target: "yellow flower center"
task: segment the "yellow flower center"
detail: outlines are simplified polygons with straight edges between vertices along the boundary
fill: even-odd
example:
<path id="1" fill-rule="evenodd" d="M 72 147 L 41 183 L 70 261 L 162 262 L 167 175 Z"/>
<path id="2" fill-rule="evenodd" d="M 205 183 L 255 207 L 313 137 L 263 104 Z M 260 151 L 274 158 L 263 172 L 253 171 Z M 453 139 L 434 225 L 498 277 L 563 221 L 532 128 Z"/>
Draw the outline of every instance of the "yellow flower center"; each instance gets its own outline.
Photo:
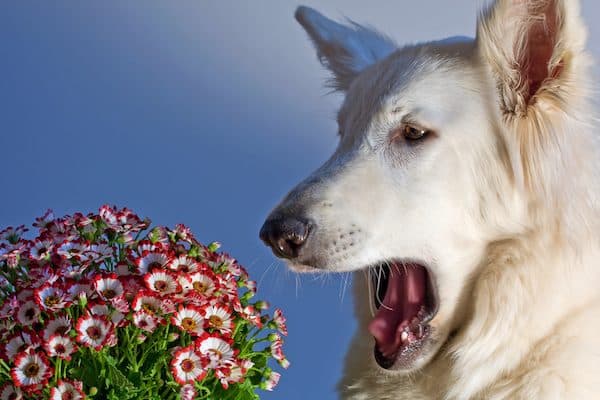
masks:
<path id="1" fill-rule="evenodd" d="M 212 327 L 216 328 L 220 328 L 222 327 L 224 322 L 223 319 L 216 315 L 213 315 L 209 317 L 209 322 Z"/>
<path id="2" fill-rule="evenodd" d="M 184 317 L 181 322 L 181 326 L 186 330 L 188 331 L 192 331 L 195 330 L 197 325 L 194 319 L 189 317 Z"/>

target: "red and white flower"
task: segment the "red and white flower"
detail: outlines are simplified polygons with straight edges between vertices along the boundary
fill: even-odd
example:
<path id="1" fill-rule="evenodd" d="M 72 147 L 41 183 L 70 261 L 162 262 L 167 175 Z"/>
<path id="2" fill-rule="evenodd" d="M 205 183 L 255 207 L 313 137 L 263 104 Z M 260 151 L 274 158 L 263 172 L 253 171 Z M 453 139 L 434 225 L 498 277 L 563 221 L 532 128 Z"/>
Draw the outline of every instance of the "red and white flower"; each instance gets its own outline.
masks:
<path id="1" fill-rule="evenodd" d="M 203 311 L 199 308 L 193 305 L 185 306 L 180 306 L 175 314 L 171 318 L 171 322 L 182 330 L 187 332 L 192 335 L 198 336 L 202 335 L 204 331 L 203 326 L 204 326 Z"/>
<path id="2" fill-rule="evenodd" d="M 269 375 L 266 380 L 261 384 L 261 388 L 264 390 L 268 391 L 272 391 L 279 381 L 281 376 L 282 375 L 274 371 L 271 371 Z"/>
<path id="3" fill-rule="evenodd" d="M 193 290 L 197 294 L 206 297 L 212 296 L 218 289 L 218 285 L 216 280 L 212 276 L 207 273 L 198 272 L 192 274 L 187 277 L 189 282 L 186 286 L 186 290 Z"/>
<path id="4" fill-rule="evenodd" d="M 223 337 L 204 333 L 196 342 L 196 346 L 200 353 L 206 357 L 208 361 L 208 367 L 214 369 L 227 364 L 234 360 L 235 352 L 231 345 L 231 341 L 226 341 Z"/>
<path id="5" fill-rule="evenodd" d="M 138 269 L 138 273 L 141 275 L 145 274 L 154 269 L 157 268 L 159 269 L 164 267 L 169 262 L 169 258 L 166 254 L 158 252 L 150 252 L 134 260 Z"/>
<path id="6" fill-rule="evenodd" d="M 90 297 L 94 292 L 90 283 L 84 280 L 85 281 L 80 281 L 75 283 L 71 282 L 67 283 L 66 289 L 69 294 L 70 300 L 71 298 L 73 302 L 79 299 L 86 299 Z"/>
<path id="7" fill-rule="evenodd" d="M 95 263 L 100 263 L 109 258 L 113 257 L 113 248 L 106 243 L 95 243 L 90 246 L 81 256 L 87 261 Z"/>
<path id="8" fill-rule="evenodd" d="M 34 299 L 37 304 L 43 309 L 47 311 L 56 311 L 64 309 L 68 304 L 68 299 L 67 294 L 61 288 L 47 284 L 45 284 L 38 288 L 34 292 Z"/>
<path id="9" fill-rule="evenodd" d="M 32 334 L 28 332 L 23 332 L 12 335 L 14 336 L 8 338 L 5 345 L 4 350 L 6 357 L 9 361 L 14 359 L 19 353 L 26 352 L 37 349 L 40 345 L 40 341 L 37 337 Z"/>
<path id="10" fill-rule="evenodd" d="M 44 328 L 43 335 L 44 340 L 49 340 L 51 336 L 56 335 L 62 335 L 66 336 L 72 328 L 71 320 L 69 316 L 63 315 L 56 315 L 46 322 L 46 327 Z"/>
<path id="11" fill-rule="evenodd" d="M 272 342 L 270 347 L 273 358 L 278 361 L 281 366 L 286 369 L 289 367 L 290 363 L 285 356 L 282 349 L 283 342 L 280 336 L 276 334 L 271 334 L 274 336 L 274 340 Z"/>
<path id="12" fill-rule="evenodd" d="M 181 400 L 194 400 L 196 396 L 196 391 L 194 385 L 189 383 L 181 386 L 180 392 L 180 396 Z"/>
<path id="13" fill-rule="evenodd" d="M 98 351 L 105 345 L 112 331 L 112 324 L 106 320 L 106 317 L 88 314 L 79 318 L 76 325 L 77 341 L 86 347 L 91 347 Z"/>
<path id="14" fill-rule="evenodd" d="M 17 321 L 21 324 L 25 326 L 29 326 L 34 323 L 39 321 L 40 312 L 40 307 L 32 300 L 24 302 L 18 309 L 17 314 Z"/>
<path id="15" fill-rule="evenodd" d="M 22 391 L 18 388 L 14 386 L 9 382 L 6 382 L 0 389 L 0 400 L 22 400 L 23 396 Z"/>
<path id="16" fill-rule="evenodd" d="M 33 246 L 30 250 L 30 254 L 29 255 L 32 259 L 40 261 L 49 257 L 54 246 L 53 242 L 48 240 L 35 240 Z"/>
<path id="17" fill-rule="evenodd" d="M 38 352 L 31 351 L 19 353 L 14 360 L 14 366 L 11 370 L 11 374 L 15 386 L 26 388 L 38 385 L 45 385 L 48 381 L 49 377 L 52 375 L 53 371 L 45 355 Z"/>
<path id="18" fill-rule="evenodd" d="M 145 291 L 140 291 L 135 297 L 132 303 L 132 310 L 137 311 L 143 310 L 147 312 L 156 316 L 160 316 L 163 314 L 169 314 L 174 311 L 174 307 L 172 303 L 167 299 L 162 299 L 157 295 L 153 292 Z"/>
<path id="19" fill-rule="evenodd" d="M 81 381 L 73 381 L 59 380 L 56 387 L 51 388 L 50 392 L 50 396 L 49 400 L 81 400 L 85 399 L 85 395 L 83 391 L 83 385 Z"/>
<path id="20" fill-rule="evenodd" d="M 273 317 L 273 321 L 275 325 L 277 330 L 280 330 L 278 331 L 286 337 L 288 333 L 286 323 L 286 319 L 283 314 L 282 310 L 278 309 L 275 309 Z"/>
<path id="21" fill-rule="evenodd" d="M 231 333 L 233 326 L 232 314 L 228 307 L 221 305 L 207 305 L 209 306 L 202 307 L 203 315 L 205 322 L 205 327 L 214 329 L 222 333 Z"/>
<path id="22" fill-rule="evenodd" d="M 248 370 L 255 364 L 249 360 L 244 360 L 241 362 L 224 362 L 223 365 L 216 369 L 215 372 L 216 377 L 218 378 L 223 388 L 227 390 L 230 384 L 243 382 Z"/>
<path id="23" fill-rule="evenodd" d="M 199 265 L 194 259 L 184 255 L 183 255 L 174 259 L 169 263 L 169 267 L 171 270 L 183 273 L 191 273 L 195 272 L 199 270 Z"/>
<path id="24" fill-rule="evenodd" d="M 73 342 L 72 339 L 66 336 L 56 335 L 52 335 L 49 339 L 44 345 L 47 354 L 51 357 L 56 357 L 67 360 L 71 360 L 71 355 L 77 350 L 76 346 Z"/>
<path id="25" fill-rule="evenodd" d="M 98 275 L 94 277 L 93 284 L 94 288 L 100 297 L 104 300 L 109 301 L 113 299 L 123 295 L 124 291 L 123 285 L 118 278 L 116 274 L 112 273 L 107 275 Z"/>
<path id="26" fill-rule="evenodd" d="M 150 273 L 145 274 L 143 278 L 147 288 L 162 295 L 166 295 L 178 292 L 182 289 L 172 274 L 165 270 L 159 270 L 155 269 Z"/>
<path id="27" fill-rule="evenodd" d="M 142 310 L 143 311 L 138 311 L 133 314 L 133 322 L 135 326 L 144 331 L 151 333 L 155 330 L 159 323 L 159 319 L 157 317 Z"/>
<path id="28" fill-rule="evenodd" d="M 204 367 L 201 355 L 191 346 L 189 346 L 178 350 L 174 354 L 171 363 L 171 371 L 173 376 L 178 383 L 182 385 L 191 382 L 201 379 L 206 375 L 207 371 Z"/>
<path id="29" fill-rule="evenodd" d="M 78 241 L 65 241 L 56 249 L 56 253 L 62 257 L 68 259 L 73 259 L 71 258 L 79 259 L 83 253 L 88 249 L 88 246 Z"/>

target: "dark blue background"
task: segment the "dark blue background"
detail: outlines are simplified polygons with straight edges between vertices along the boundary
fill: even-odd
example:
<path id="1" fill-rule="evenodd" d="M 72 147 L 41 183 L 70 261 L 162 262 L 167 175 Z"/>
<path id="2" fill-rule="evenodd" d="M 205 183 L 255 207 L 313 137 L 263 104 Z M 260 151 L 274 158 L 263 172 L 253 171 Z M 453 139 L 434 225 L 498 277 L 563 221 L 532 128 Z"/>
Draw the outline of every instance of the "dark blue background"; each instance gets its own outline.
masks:
<path id="1" fill-rule="evenodd" d="M 335 146 L 334 112 L 340 98 L 320 86 L 327 73 L 322 70 L 305 35 L 292 18 L 296 3 L 287 1 L 142 1 L 53 2 L 24 0 L 0 4 L 0 226 L 28 223 L 51 207 L 58 214 L 95 211 L 103 202 L 126 206 L 158 223 L 171 226 L 180 222 L 189 225 L 202 241 L 221 240 L 224 249 L 239 259 L 259 283 L 259 296 L 286 310 L 290 333 L 285 348 L 293 366 L 284 374 L 279 389 L 264 398 L 281 399 L 331 399 L 354 324 L 351 313 L 351 298 L 345 284 L 349 276 L 299 277 L 287 271 L 258 240 L 257 233 L 265 216 L 287 190 L 326 159 Z M 442 0 L 413 2 L 393 0 L 370 2 L 336 0 L 319 3 L 306 1 L 337 19 L 343 15 L 377 26 L 403 43 L 456 35 L 473 35 L 479 0 L 453 1 L 451 8 Z M 586 15 L 597 15 L 600 6 L 588 0 L 583 3 Z M 591 47 L 598 55 L 600 32 L 593 26 Z"/>

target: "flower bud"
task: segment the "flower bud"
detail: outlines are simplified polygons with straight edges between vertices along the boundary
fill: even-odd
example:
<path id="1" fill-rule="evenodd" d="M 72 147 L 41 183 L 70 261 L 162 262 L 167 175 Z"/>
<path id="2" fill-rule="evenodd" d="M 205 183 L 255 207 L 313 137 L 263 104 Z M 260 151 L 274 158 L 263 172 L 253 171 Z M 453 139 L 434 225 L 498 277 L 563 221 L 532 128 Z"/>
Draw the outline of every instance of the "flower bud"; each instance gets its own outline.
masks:
<path id="1" fill-rule="evenodd" d="M 90 388 L 88 395 L 89 394 L 91 396 L 95 396 L 98 392 L 98 391 L 97 387 L 94 387 Z"/>
<path id="2" fill-rule="evenodd" d="M 265 310 L 269 308 L 269 303 L 265 301 L 259 300 L 254 305 L 255 308 L 259 310 Z"/>
<path id="3" fill-rule="evenodd" d="M 209 251 L 214 253 L 215 252 L 221 247 L 221 245 L 220 243 L 215 241 L 215 242 L 210 243 L 208 246 Z"/>

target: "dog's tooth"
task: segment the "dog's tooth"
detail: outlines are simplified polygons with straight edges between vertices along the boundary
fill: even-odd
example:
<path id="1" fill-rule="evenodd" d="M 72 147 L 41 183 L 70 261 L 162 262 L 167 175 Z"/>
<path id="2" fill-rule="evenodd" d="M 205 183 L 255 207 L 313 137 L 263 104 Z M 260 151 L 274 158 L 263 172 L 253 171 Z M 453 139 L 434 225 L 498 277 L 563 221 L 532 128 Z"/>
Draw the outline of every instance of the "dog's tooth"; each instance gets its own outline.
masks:
<path id="1" fill-rule="evenodd" d="M 424 328 L 422 324 L 419 324 L 418 327 L 418 338 L 422 338 L 424 334 Z"/>
<path id="2" fill-rule="evenodd" d="M 408 341 L 409 335 L 407 331 L 403 331 L 401 334 L 401 340 L 404 344 L 405 343 Z"/>

